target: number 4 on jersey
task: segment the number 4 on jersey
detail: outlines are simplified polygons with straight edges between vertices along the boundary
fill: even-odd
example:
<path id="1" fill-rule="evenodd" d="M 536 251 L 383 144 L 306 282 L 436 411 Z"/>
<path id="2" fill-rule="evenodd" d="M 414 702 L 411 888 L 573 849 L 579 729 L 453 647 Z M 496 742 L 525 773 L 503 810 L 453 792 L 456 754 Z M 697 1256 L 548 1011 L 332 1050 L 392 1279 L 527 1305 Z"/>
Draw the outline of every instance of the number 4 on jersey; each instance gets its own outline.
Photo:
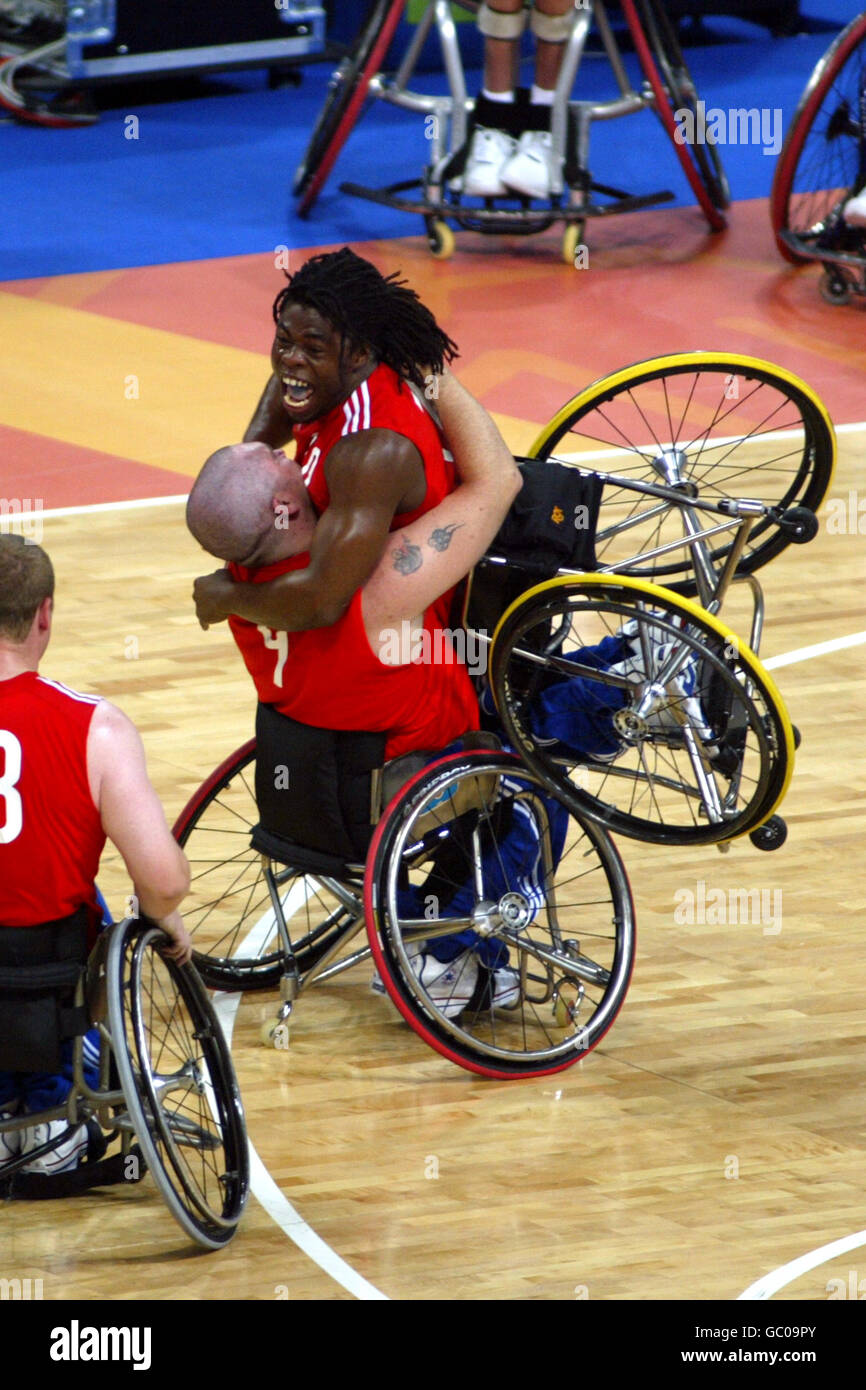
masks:
<path id="1" fill-rule="evenodd" d="M 277 655 L 275 669 L 273 677 L 273 684 L 278 687 L 283 688 L 283 673 L 288 654 L 289 646 L 288 635 L 287 631 L 275 631 L 268 627 L 259 625 L 257 630 L 262 634 L 264 645 L 267 649 L 275 651 Z"/>

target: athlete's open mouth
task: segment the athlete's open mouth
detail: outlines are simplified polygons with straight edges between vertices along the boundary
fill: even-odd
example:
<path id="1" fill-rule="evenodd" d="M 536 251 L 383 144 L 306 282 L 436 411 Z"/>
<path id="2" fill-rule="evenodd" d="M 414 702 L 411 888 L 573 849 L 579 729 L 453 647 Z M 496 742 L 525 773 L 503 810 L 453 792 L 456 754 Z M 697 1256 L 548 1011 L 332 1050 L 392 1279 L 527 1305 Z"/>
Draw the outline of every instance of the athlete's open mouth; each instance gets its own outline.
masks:
<path id="1" fill-rule="evenodd" d="M 283 394 L 284 405 L 289 409 L 303 408 L 309 401 L 313 394 L 313 389 L 310 384 L 298 378 L 287 376 L 282 378 Z"/>

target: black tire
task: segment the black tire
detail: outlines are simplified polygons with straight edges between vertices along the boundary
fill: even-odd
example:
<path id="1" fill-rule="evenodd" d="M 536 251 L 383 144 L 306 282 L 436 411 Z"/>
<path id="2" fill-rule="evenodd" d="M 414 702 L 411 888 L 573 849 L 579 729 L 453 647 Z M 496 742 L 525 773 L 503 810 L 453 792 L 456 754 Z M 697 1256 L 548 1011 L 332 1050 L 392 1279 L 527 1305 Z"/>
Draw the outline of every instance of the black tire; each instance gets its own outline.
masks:
<path id="1" fill-rule="evenodd" d="M 770 676 L 733 632 L 701 609 L 667 590 L 623 577 L 588 575 L 551 580 L 530 590 L 507 610 L 493 638 L 490 655 L 490 677 L 497 708 L 509 740 L 532 770 L 576 812 L 591 817 L 612 832 L 655 843 L 689 845 L 718 843 L 744 834 L 767 819 L 784 797 L 793 767 L 794 739 L 788 715 Z"/>
<path id="2" fill-rule="evenodd" d="M 638 0 L 638 12 L 642 19 L 650 46 L 673 109 L 677 113 L 691 111 L 696 140 L 677 147 L 688 153 L 709 199 L 719 214 L 731 207 L 730 189 L 717 145 L 708 140 L 703 109 L 698 103 L 698 94 L 680 46 L 678 38 L 664 5 L 660 0 Z"/>
<path id="3" fill-rule="evenodd" d="M 205 988 L 192 966 L 180 967 L 159 953 L 165 938 L 161 931 L 130 919 L 113 928 L 106 970 L 109 1023 L 114 1059 L 133 1127 L 146 1163 L 171 1212 L 183 1229 L 206 1249 L 220 1249 L 232 1238 L 244 1210 L 249 1190 L 249 1157 L 243 1110 L 229 1051 Z"/>
<path id="4" fill-rule="evenodd" d="M 866 254 L 866 239 L 862 229 L 847 228 L 841 218 L 842 207 L 850 193 L 866 184 L 866 140 L 861 126 L 860 101 L 866 79 L 866 13 L 862 13 L 839 34 L 814 69 L 801 98 L 777 161 L 770 201 L 771 223 L 781 255 L 795 264 L 811 260 L 823 250 Z"/>
<path id="5" fill-rule="evenodd" d="M 475 753 L 446 756 L 419 774 L 387 810 L 378 827 L 368 859 L 365 898 L 371 948 L 387 992 L 415 1032 L 443 1056 L 472 1072 L 495 1078 L 543 1076 L 564 1069 L 586 1055 L 602 1038 L 622 1006 L 631 976 L 635 943 L 633 906 L 624 867 L 610 838 L 572 811 L 512 754 Z M 453 935 L 456 923 L 478 925 L 484 951 L 507 951 L 515 993 L 508 1007 L 493 1007 L 490 975 L 470 948 L 450 969 L 458 989 L 470 965 L 474 971 L 471 997 L 456 1012 L 452 984 L 422 984 L 429 953 L 416 954 L 419 947 Z"/>
<path id="6" fill-rule="evenodd" d="M 693 352 L 650 359 L 604 377 L 567 402 L 536 439 L 529 453 L 536 458 L 563 456 L 603 474 L 656 485 L 666 482 L 659 463 L 668 451 L 675 451 L 694 498 L 713 504 L 741 496 L 755 499 L 776 510 L 754 524 L 736 572 L 748 574 L 777 556 L 792 540 L 778 517 L 796 505 L 816 512 L 830 485 L 835 459 L 835 435 L 824 405 L 803 381 L 774 365 L 747 356 Z M 654 581 L 687 595 L 697 593 L 689 552 L 683 548 L 645 562 L 640 555 L 684 535 L 680 510 L 611 482 L 604 487 L 596 537 L 597 565 Z M 715 564 L 724 560 L 736 532 L 732 529 L 710 543 Z M 703 526 L 716 525 L 722 518 L 696 513 Z"/>
<path id="7" fill-rule="evenodd" d="M 353 45 L 331 77 L 327 95 L 293 182 L 293 194 L 301 200 L 297 212 L 303 217 L 310 211 L 360 112 L 371 80 L 384 57 L 403 7 L 394 0 L 374 0 Z"/>
<path id="8" fill-rule="evenodd" d="M 221 764 L 193 795 L 172 829 L 191 863 L 191 890 L 183 905 L 184 920 L 192 938 L 195 964 L 204 982 L 212 989 L 233 990 L 275 989 L 283 973 L 284 962 L 260 854 L 250 846 L 250 835 L 258 820 L 254 788 L 255 742 L 250 740 Z M 297 966 L 301 974 L 315 964 L 352 919 L 350 913 L 320 881 L 290 868 L 277 868 L 281 896 L 290 927 Z"/>
<path id="9" fill-rule="evenodd" d="M 675 37 L 671 46 L 671 33 L 663 28 L 659 16 L 660 8 L 651 0 L 620 0 L 636 52 L 653 94 L 655 111 L 672 144 L 686 177 L 711 228 L 718 231 L 727 225 L 723 209 L 728 201 L 727 185 L 717 155 L 712 158 L 706 153 L 713 147 L 701 142 L 703 131 L 697 130 L 694 142 L 681 142 L 677 138 L 678 129 L 676 115 L 681 110 L 691 110 L 694 119 L 699 116 L 695 90 Z"/>

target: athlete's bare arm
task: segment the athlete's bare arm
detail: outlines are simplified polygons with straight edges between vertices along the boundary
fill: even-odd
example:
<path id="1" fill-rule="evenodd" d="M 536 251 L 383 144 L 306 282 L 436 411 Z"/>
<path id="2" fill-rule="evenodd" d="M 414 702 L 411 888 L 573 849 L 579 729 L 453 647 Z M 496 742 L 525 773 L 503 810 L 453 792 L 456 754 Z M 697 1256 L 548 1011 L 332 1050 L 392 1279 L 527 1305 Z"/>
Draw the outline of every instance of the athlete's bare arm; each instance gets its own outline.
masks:
<path id="1" fill-rule="evenodd" d="M 92 718 L 86 750 L 91 794 L 100 813 L 104 831 L 120 853 L 131 877 L 142 912 L 157 921 L 172 940 L 165 953 L 182 964 L 191 957 L 191 943 L 177 908 L 188 891 L 190 878 L 187 860 L 168 829 L 161 804 L 149 780 L 141 738 L 131 721 L 116 707 L 103 700 L 97 707 Z"/>
<path id="2" fill-rule="evenodd" d="M 437 406 L 442 426 L 453 453 L 460 480 L 459 486 L 431 511 L 388 537 L 385 553 L 364 589 L 363 611 L 366 630 L 375 643 L 380 631 L 417 615 L 465 576 L 486 550 L 499 529 L 522 483 L 515 460 L 488 413 L 447 370 L 440 380 Z"/>
<path id="3" fill-rule="evenodd" d="M 383 553 L 394 514 L 415 509 L 424 500 L 426 481 L 420 453 L 410 440 L 390 430 L 370 429 L 340 440 L 329 452 L 324 464 L 330 502 L 316 526 L 308 567 L 260 584 L 234 582 L 224 570 L 195 581 L 194 592 L 198 620 L 204 625 L 224 620 L 230 613 L 255 623 L 290 632 L 331 625 L 344 614 L 356 590 L 366 582 Z"/>
<path id="4" fill-rule="evenodd" d="M 273 449 L 283 448 L 292 438 L 292 424 L 283 405 L 281 384 L 276 374 L 272 373 L 264 390 L 243 438 L 243 442 L 263 442 Z"/>

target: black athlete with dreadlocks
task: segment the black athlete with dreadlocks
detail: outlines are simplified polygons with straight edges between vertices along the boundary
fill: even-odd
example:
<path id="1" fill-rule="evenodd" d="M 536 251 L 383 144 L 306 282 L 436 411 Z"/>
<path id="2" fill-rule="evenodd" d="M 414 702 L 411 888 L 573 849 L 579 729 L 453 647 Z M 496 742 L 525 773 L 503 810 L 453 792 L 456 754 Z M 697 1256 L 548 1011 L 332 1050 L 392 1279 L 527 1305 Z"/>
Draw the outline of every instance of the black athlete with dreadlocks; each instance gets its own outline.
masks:
<path id="1" fill-rule="evenodd" d="M 319 515 L 307 567 L 257 585 L 233 582 L 224 570 L 195 581 L 195 598 L 198 618 L 204 627 L 234 615 L 279 631 L 298 631 L 331 625 L 340 618 L 381 557 L 389 531 L 430 510 L 454 485 L 453 471 L 443 460 L 441 441 L 407 383 L 423 389 L 427 373 L 440 373 L 457 349 L 415 293 L 395 275 L 384 277 L 369 262 L 347 249 L 311 258 L 288 282 L 273 306 L 276 331 L 272 351 L 272 374 L 245 435 L 245 442 L 261 442 L 277 450 L 294 437 L 310 494 Z"/>

